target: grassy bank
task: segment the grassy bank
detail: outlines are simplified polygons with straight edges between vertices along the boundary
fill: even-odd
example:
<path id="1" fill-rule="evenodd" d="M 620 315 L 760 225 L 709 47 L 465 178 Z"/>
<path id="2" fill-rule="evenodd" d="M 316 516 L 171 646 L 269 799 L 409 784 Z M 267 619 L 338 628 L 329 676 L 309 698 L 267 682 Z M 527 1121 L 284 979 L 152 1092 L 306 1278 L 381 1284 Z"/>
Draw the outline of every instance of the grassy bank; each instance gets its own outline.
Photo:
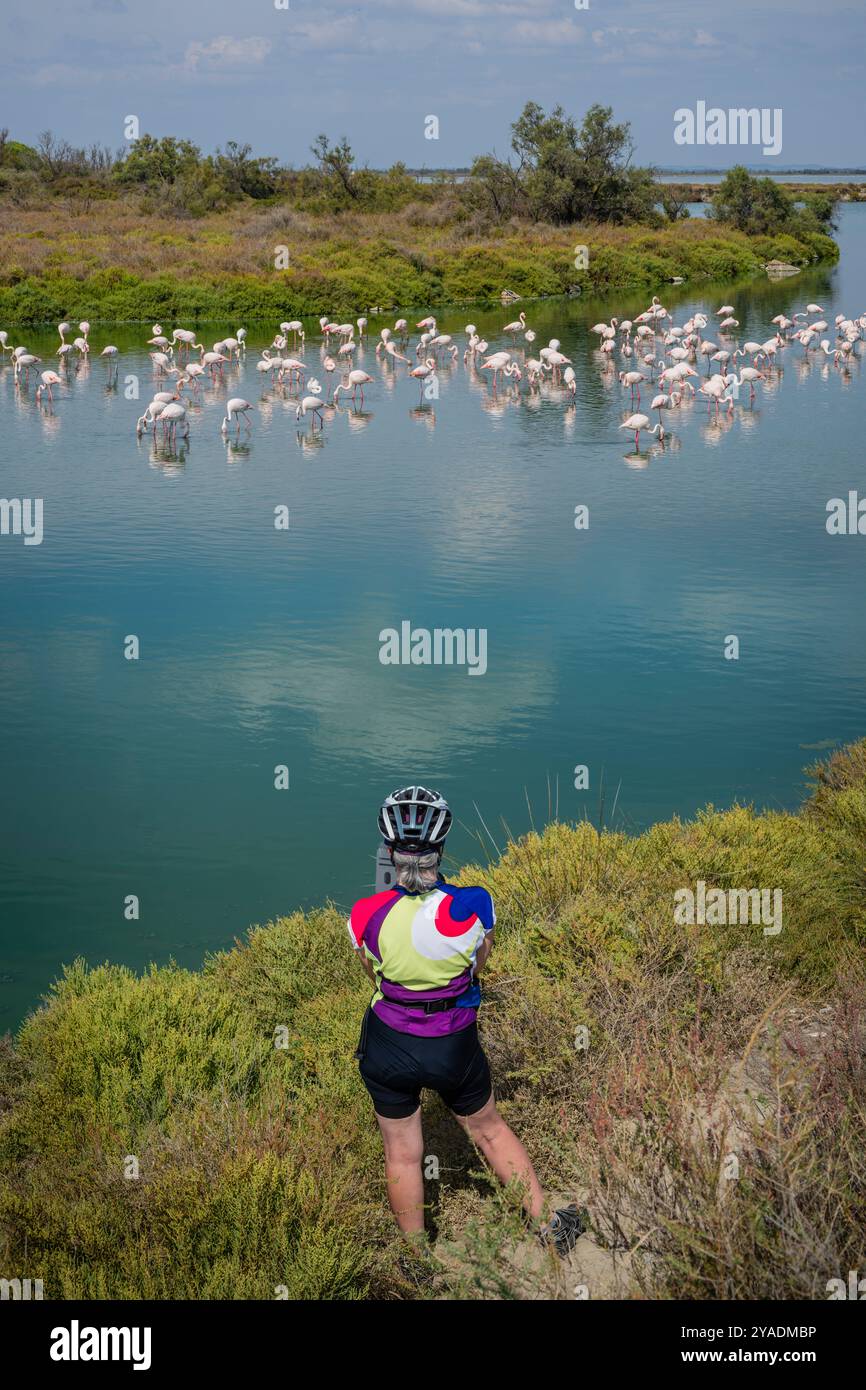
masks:
<path id="1" fill-rule="evenodd" d="M 390 213 L 303 213 L 282 205 L 247 204 L 195 218 L 142 210 L 121 200 L 70 200 L 23 208 L 6 205 L 0 229 L 0 323 L 6 327 L 80 319 L 180 323 L 212 319 L 235 321 L 327 314 L 340 318 L 368 311 L 492 301 L 507 287 L 524 298 L 629 289 L 657 291 L 676 276 L 691 282 L 732 280 L 758 274 L 772 258 L 800 265 L 837 258 L 833 239 L 819 233 L 754 237 L 696 219 L 657 229 L 603 226 L 556 227 L 514 220 L 491 232 L 478 218 L 456 221 L 449 207 L 417 201 Z M 575 253 L 578 246 L 588 247 L 588 268 L 575 269 Z M 288 251 L 288 268 L 276 270 L 273 264 L 281 246 Z"/>
<path id="2" fill-rule="evenodd" d="M 458 880 L 486 883 L 498 903 L 498 943 L 486 982 L 482 1028 L 503 1110 L 527 1143 L 548 1190 L 585 1197 L 593 1220 L 592 1249 L 625 1268 L 630 1286 L 658 1296 L 824 1298 L 827 1280 L 862 1266 L 866 1184 L 863 947 L 866 936 L 866 739 L 814 769 L 815 791 L 797 815 L 738 808 L 660 824 L 637 837 L 557 824 L 510 845 L 499 863 L 464 869 Z M 508 1243 L 516 1228 L 510 1197 L 491 1193 L 462 1135 L 435 1098 L 426 1103 L 425 1144 L 440 1173 L 429 1181 L 430 1220 L 445 1260 L 408 1253 L 394 1234 L 386 1210 L 379 1143 L 352 1055 L 369 987 L 347 947 L 343 913 L 330 907 L 253 929 L 244 943 L 209 960 L 201 972 L 156 967 L 141 979 L 119 966 L 74 964 L 0 1058 L 0 1276 L 43 1278 L 46 1298 L 273 1298 L 278 1286 L 301 1298 L 523 1297 L 540 1290 L 568 1298 L 556 1260 L 530 1275 L 509 1259 Z M 756 926 L 691 928 L 674 925 L 673 893 L 701 878 L 710 886 L 782 888 L 785 925 L 775 938 Z M 726 1180 L 732 1152 L 740 1165 L 737 1180 Z M 580 1026 L 588 1028 L 589 1048 L 575 1047 Z"/>

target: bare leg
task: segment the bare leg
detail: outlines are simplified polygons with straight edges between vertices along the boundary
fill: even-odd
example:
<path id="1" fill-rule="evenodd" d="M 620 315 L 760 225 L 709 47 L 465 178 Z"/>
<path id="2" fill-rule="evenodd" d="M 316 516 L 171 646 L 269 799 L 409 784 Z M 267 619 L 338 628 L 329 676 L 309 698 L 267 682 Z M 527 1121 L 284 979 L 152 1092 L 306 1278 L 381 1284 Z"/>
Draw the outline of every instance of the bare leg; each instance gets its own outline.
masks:
<path id="1" fill-rule="evenodd" d="M 485 1106 L 473 1115 L 456 1117 L 480 1149 L 498 1177 L 504 1184 L 517 1177 L 525 1189 L 524 1206 L 530 1217 L 540 1220 L 544 1204 L 544 1196 L 528 1154 L 523 1144 L 511 1130 L 498 1111 L 493 1096 Z"/>
<path id="2" fill-rule="evenodd" d="M 385 1156 L 385 1167 L 389 1204 L 401 1231 L 408 1236 L 424 1232 L 424 1194 L 422 1170 L 423 1142 L 420 1106 L 414 1114 L 405 1118 L 387 1118 L 376 1115 L 382 1136 Z"/>

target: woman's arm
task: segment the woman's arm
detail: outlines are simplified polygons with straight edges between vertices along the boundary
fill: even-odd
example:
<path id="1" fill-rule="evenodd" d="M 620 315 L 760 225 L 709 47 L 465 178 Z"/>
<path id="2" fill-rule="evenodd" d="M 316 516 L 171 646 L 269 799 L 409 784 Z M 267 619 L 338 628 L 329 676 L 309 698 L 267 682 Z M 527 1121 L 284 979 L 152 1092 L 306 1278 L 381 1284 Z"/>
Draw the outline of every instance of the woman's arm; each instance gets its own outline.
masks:
<path id="1" fill-rule="evenodd" d="M 375 989 L 377 985 L 375 974 L 372 963 L 370 959 L 363 950 L 357 950 L 357 954 L 359 961 L 369 978 Z"/>
<path id="2" fill-rule="evenodd" d="M 492 929 L 486 934 L 484 939 L 478 949 L 475 964 L 474 974 L 477 976 L 484 967 L 492 951 L 494 934 Z"/>

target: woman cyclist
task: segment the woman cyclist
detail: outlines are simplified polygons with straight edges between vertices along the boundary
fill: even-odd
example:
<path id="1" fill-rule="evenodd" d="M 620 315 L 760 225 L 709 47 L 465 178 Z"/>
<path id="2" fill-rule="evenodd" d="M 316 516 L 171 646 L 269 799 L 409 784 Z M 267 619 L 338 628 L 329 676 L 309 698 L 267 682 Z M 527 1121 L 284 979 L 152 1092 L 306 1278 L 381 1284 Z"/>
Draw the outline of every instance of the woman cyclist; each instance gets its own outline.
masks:
<path id="1" fill-rule="evenodd" d="M 382 1135 L 390 1206 L 402 1233 L 410 1237 L 424 1236 L 423 1151 L 420 1093 L 425 1086 L 437 1091 L 504 1184 L 516 1178 L 522 1186 L 524 1207 L 544 1243 L 552 1243 L 563 1256 L 573 1247 L 583 1226 L 575 1206 L 558 1210 L 548 1224 L 540 1225 L 545 1200 L 527 1151 L 496 1110 L 487 1058 L 479 1042 L 476 1019 L 480 998 L 479 976 L 492 950 L 495 916 L 491 895 L 483 887 L 457 887 L 442 880 L 439 866 L 453 815 L 443 797 L 418 785 L 395 791 L 380 808 L 378 823 L 394 867 L 396 886 L 355 902 L 348 923 L 351 941 L 376 991 L 364 1019 L 357 1056 Z"/>

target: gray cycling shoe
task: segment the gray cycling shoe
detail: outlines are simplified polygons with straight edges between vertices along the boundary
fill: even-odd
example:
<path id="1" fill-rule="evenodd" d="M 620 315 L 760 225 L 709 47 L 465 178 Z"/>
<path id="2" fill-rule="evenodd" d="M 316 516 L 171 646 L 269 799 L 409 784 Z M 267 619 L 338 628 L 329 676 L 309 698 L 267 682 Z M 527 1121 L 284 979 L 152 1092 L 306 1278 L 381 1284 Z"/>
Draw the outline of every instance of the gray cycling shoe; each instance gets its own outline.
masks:
<path id="1" fill-rule="evenodd" d="M 553 1246 L 560 1258 L 565 1258 L 574 1248 L 579 1238 L 588 1228 L 587 1214 L 584 1209 L 579 1210 L 576 1204 L 572 1203 L 563 1208 L 556 1209 L 548 1223 L 539 1230 L 538 1237 L 542 1245 L 546 1247 Z"/>

